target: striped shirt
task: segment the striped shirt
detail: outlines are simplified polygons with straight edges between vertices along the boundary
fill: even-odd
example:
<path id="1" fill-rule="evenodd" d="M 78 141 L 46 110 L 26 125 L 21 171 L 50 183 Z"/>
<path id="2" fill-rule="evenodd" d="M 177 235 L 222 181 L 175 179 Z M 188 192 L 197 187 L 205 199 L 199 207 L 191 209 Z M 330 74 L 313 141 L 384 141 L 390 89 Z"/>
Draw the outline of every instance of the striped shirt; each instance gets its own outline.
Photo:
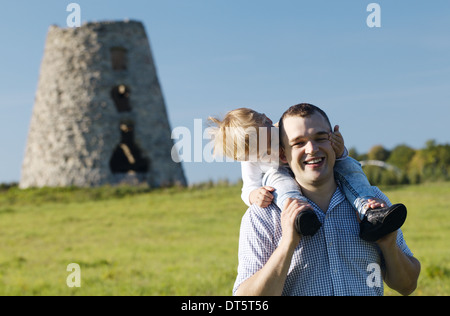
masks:
<path id="1" fill-rule="evenodd" d="M 384 292 L 381 271 L 384 266 L 382 254 L 377 244 L 367 242 L 359 238 L 359 225 L 355 211 L 338 187 L 332 198 L 326 214 L 314 202 L 309 201 L 323 226 L 314 236 L 303 237 L 294 253 L 284 287 L 283 295 L 292 296 L 302 295 L 319 296 L 337 296 L 356 295 L 381 296 Z M 252 276 L 264 266 L 280 243 L 282 233 L 280 216 L 282 211 L 272 203 L 268 208 L 263 209 L 254 205 L 250 207 L 242 219 L 239 244 L 239 258 L 238 275 L 233 290 L 234 295 L 240 284 Z M 398 230 L 397 243 L 400 249 L 408 256 L 413 256 L 405 242 L 402 231 Z M 378 188 L 374 187 L 377 197 L 391 205 L 390 201 Z"/>

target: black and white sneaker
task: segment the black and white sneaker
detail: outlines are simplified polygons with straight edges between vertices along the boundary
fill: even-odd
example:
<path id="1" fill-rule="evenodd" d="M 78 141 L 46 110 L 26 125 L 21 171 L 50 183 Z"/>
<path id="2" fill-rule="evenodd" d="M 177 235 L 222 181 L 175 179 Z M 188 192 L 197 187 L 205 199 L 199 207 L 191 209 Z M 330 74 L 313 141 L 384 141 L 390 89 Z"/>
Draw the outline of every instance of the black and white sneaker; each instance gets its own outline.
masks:
<path id="1" fill-rule="evenodd" d="M 366 241 L 371 242 L 375 242 L 381 238 L 399 229 L 404 223 L 406 219 L 407 215 L 407 210 L 405 205 L 401 204 L 396 204 L 392 206 L 384 208 L 372 209 L 367 210 L 361 223 L 360 224 L 360 238 Z"/>

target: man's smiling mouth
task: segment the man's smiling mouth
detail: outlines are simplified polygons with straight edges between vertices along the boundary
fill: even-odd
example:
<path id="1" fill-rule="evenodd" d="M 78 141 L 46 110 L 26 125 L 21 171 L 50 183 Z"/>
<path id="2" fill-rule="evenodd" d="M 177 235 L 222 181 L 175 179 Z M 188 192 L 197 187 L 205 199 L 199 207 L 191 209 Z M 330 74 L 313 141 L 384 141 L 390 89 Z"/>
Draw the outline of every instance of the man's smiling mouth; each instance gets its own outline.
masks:
<path id="1" fill-rule="evenodd" d="M 317 165 L 321 164 L 324 160 L 326 158 L 320 157 L 322 158 L 311 158 L 307 160 L 304 161 L 304 164 L 307 165 Z"/>

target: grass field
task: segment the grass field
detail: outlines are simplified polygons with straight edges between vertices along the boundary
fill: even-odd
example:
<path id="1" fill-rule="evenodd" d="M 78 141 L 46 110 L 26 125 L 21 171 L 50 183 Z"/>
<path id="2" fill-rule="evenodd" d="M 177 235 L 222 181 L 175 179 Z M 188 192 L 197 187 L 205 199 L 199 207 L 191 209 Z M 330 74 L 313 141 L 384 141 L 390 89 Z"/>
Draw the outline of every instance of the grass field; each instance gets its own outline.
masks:
<path id="1" fill-rule="evenodd" d="M 0 295 L 230 295 L 236 275 L 238 239 L 240 222 L 246 208 L 240 199 L 240 186 L 223 186 L 183 189 L 177 188 L 156 190 L 149 193 L 146 189 L 106 188 L 88 190 L 78 189 L 9 190 L 0 194 Z M 450 295 L 450 250 L 448 244 L 450 233 L 450 182 L 417 186 L 408 186 L 383 189 L 393 202 L 403 202 L 408 206 L 409 214 L 404 230 L 406 240 L 411 249 L 422 264 L 422 271 L 415 295 Z M 81 288 L 69 288 L 65 282 L 70 273 L 65 270 L 70 263 L 78 263 L 81 268 Z M 386 295 L 397 294 L 386 288 Z"/>

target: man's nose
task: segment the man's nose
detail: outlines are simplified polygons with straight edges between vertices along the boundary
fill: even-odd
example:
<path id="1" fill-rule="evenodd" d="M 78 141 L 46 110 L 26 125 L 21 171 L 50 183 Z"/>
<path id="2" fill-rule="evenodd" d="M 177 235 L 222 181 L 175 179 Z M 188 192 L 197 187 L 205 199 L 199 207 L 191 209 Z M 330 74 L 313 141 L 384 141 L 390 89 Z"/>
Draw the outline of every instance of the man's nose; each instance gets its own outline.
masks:
<path id="1" fill-rule="evenodd" d="M 308 142 L 305 147 L 306 147 L 305 150 L 306 154 L 313 154 L 317 152 L 318 151 L 318 147 L 316 143 L 313 141 L 308 141 Z"/>

